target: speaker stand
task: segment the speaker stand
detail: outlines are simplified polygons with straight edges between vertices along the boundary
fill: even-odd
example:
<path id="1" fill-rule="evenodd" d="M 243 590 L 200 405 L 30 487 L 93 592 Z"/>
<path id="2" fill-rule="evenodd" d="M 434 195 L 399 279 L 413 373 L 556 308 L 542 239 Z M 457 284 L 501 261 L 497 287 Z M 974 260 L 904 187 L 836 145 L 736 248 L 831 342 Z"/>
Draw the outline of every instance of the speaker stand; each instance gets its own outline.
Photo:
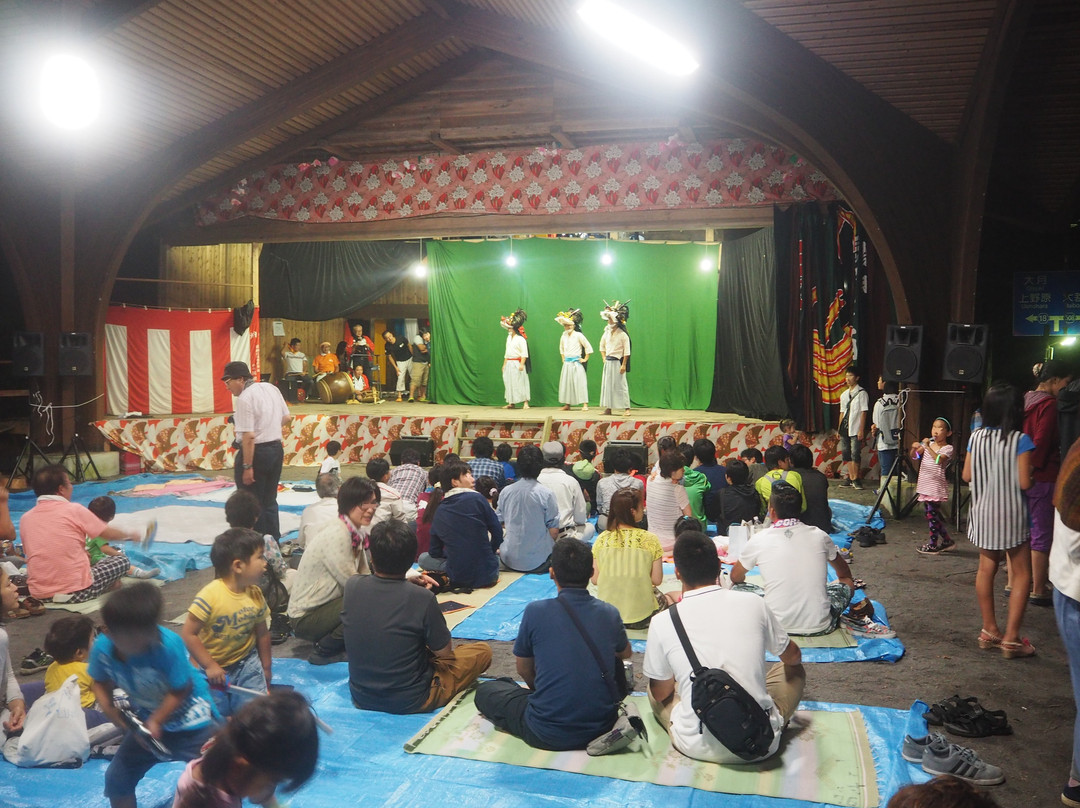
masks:
<path id="1" fill-rule="evenodd" d="M 80 483 L 86 481 L 85 470 L 92 469 L 97 480 L 101 480 L 102 478 L 89 452 L 83 443 L 77 431 L 76 431 L 60 460 L 60 465 L 64 465 L 65 461 L 71 456 L 74 460 L 74 469 L 73 482 Z M 85 454 L 86 461 L 85 466 L 82 459 Z"/>
<path id="2" fill-rule="evenodd" d="M 888 476 L 882 485 L 875 503 L 864 524 L 869 525 L 880 508 L 884 499 L 888 495 L 894 519 L 906 518 L 911 512 L 918 500 L 918 493 L 913 493 L 910 500 L 901 507 L 897 507 L 902 501 L 902 487 L 905 467 L 908 471 L 913 471 L 905 451 L 898 451 L 897 458 Z M 895 494 L 888 488 L 895 478 Z"/>
<path id="3" fill-rule="evenodd" d="M 31 487 L 34 474 L 34 460 L 37 456 L 45 465 L 49 465 L 50 461 L 37 443 L 28 434 L 22 450 L 16 462 L 14 469 L 5 486 L 9 491 L 13 480 L 18 476 L 25 479 L 27 486 Z"/>

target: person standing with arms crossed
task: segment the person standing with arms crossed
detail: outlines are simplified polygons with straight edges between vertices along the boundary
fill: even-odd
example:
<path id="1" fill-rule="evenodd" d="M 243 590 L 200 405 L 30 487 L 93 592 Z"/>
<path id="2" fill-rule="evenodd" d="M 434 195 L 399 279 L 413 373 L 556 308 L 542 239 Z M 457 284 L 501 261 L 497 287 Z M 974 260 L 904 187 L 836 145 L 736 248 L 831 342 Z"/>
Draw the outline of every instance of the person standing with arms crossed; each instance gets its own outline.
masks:
<path id="1" fill-rule="evenodd" d="M 269 383 L 255 382 L 246 362 L 234 361 L 225 366 L 222 379 L 231 394 L 237 398 L 234 415 L 234 426 L 238 448 L 234 469 L 234 477 L 237 488 L 244 488 L 255 494 L 262 508 L 259 518 L 253 528 L 261 534 L 268 534 L 277 540 L 281 537 L 276 496 L 283 463 L 282 427 L 289 423 L 291 417 L 287 406 L 278 388 Z"/>

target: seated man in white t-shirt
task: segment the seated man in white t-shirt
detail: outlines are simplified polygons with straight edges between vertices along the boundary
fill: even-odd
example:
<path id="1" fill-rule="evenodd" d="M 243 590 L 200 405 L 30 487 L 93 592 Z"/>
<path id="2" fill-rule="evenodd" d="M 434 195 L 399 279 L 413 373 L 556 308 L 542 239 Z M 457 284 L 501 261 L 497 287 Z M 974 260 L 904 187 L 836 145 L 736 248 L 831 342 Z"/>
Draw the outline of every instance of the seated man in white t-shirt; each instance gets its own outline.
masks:
<path id="1" fill-rule="evenodd" d="M 676 575 L 682 584 L 682 599 L 676 608 L 693 650 L 703 666 L 722 669 L 738 682 L 768 714 L 775 734 L 765 760 L 778 750 L 782 731 L 794 713 L 806 685 L 799 646 L 789 638 L 762 598 L 750 593 L 722 589 L 716 584 L 720 569 L 715 544 L 699 531 L 685 531 L 675 540 L 674 553 Z M 649 681 L 649 700 L 659 724 L 668 730 L 674 747 L 690 758 L 718 763 L 741 764 L 747 763 L 723 745 L 703 725 L 691 707 L 691 665 L 671 620 L 671 609 L 652 616 L 644 660 L 644 672 Z M 781 659 L 766 672 L 764 662 L 767 651 Z"/>
<path id="2" fill-rule="evenodd" d="M 849 567 L 830 536 L 819 528 L 804 524 L 799 519 L 803 497 L 795 487 L 783 481 L 777 481 L 772 484 L 769 507 L 770 528 L 756 532 L 743 548 L 730 574 L 733 584 L 743 584 L 749 571 L 759 566 L 764 580 L 764 596 L 767 604 L 788 634 L 813 636 L 835 630 L 854 593 L 854 584 Z M 827 568 L 831 564 L 837 576 L 836 582 L 826 584 Z"/>

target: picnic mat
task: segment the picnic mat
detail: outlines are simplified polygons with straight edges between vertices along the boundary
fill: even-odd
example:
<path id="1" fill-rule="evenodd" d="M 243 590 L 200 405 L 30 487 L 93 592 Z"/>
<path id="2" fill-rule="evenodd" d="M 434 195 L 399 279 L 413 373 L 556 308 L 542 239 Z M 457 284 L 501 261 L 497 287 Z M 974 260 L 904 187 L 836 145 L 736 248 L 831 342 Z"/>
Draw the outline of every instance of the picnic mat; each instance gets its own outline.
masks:
<path id="1" fill-rule="evenodd" d="M 448 629 L 452 629 L 464 620 L 478 608 L 490 601 L 493 597 L 504 590 L 512 583 L 521 577 L 523 573 L 502 570 L 499 575 L 499 580 L 495 586 L 483 589 L 476 589 L 468 593 L 445 592 L 437 595 L 437 600 L 441 603 L 449 601 L 453 601 L 473 608 L 464 609 L 444 614 Z"/>
<path id="2" fill-rule="evenodd" d="M 751 795 L 733 795 L 548 770 L 405 752 L 402 746 L 430 721 L 431 715 L 396 716 L 356 710 L 349 700 L 346 663 L 315 667 L 300 659 L 274 658 L 274 681 L 293 685 L 311 701 L 319 716 L 335 729 L 332 735 L 320 734 L 320 756 L 315 776 L 296 793 L 279 795 L 294 808 L 340 808 L 347 805 L 391 805 L 397 808 L 430 808 L 433 798 L 457 806 L 496 806 L 500 808 L 576 808 L 584 803 L 603 808 L 632 805 L 636 808 L 819 808 L 819 803 Z M 0 805 L 10 808 L 109 808 L 102 792 L 107 760 L 91 760 L 78 770 L 19 769 L 0 758 Z M 804 701 L 802 708 L 815 711 L 860 711 L 865 725 L 877 773 L 877 786 L 882 805 L 903 785 L 930 779 L 918 766 L 904 762 L 899 751 L 910 711 Z M 156 764 L 139 784 L 137 795 L 140 808 L 169 808 L 184 763 Z M 425 784 L 437 787 L 436 797 Z"/>
<path id="3" fill-rule="evenodd" d="M 192 542 L 209 546 L 213 544 L 214 538 L 229 529 L 223 508 L 212 508 L 190 505 L 166 505 L 117 515 L 110 525 L 127 530 L 141 530 L 151 518 L 156 519 L 159 524 L 154 544 Z M 282 534 L 299 528 L 300 516 L 293 513 L 279 511 L 279 523 Z M 116 543 L 122 547 L 124 543 Z"/>
<path id="4" fill-rule="evenodd" d="M 98 611 L 103 604 L 107 594 L 83 602 L 75 603 L 58 603 L 51 601 L 42 601 L 46 609 L 68 611 L 83 614 L 89 614 Z M 125 577 L 120 580 L 124 586 L 139 582 L 140 579 Z M 163 586 L 166 581 L 158 579 L 150 579 L 149 583 L 159 587 Z"/>
<path id="5" fill-rule="evenodd" d="M 459 695 L 404 746 L 407 752 L 494 762 L 668 786 L 686 786 L 705 791 L 778 797 L 859 808 L 877 808 L 879 801 L 874 764 L 865 725 L 860 712 L 796 712 L 777 755 L 764 763 L 726 766 L 694 760 L 679 753 L 652 714 L 646 695 L 632 696 L 648 728 L 647 752 L 636 745 L 632 751 L 601 757 L 589 757 L 584 750 L 557 752 L 535 749 L 510 734 L 500 731 L 478 712 L 473 699 L 474 689 Z"/>

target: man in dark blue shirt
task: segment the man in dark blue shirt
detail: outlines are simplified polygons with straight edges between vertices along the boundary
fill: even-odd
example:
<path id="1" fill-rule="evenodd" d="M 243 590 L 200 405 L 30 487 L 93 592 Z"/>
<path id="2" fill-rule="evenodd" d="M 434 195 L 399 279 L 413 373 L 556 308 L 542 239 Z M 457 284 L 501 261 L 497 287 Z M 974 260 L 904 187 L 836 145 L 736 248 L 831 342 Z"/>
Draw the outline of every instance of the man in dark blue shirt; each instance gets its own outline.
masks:
<path id="1" fill-rule="evenodd" d="M 594 657 L 563 604 L 573 610 L 610 670 L 603 672 L 610 676 L 623 673 L 615 670 L 616 658 L 628 659 L 632 652 L 618 612 L 614 607 L 591 596 L 586 589 L 593 569 L 591 547 L 580 540 L 565 538 L 554 543 L 550 573 L 558 588 L 557 598 L 532 602 L 526 607 L 514 648 L 518 674 L 526 682 L 527 690 L 508 677 L 479 684 L 474 700 L 480 712 L 499 728 L 525 740 L 530 746 L 552 750 L 584 749 L 593 739 L 611 730 L 618 716 L 617 705 Z"/>

